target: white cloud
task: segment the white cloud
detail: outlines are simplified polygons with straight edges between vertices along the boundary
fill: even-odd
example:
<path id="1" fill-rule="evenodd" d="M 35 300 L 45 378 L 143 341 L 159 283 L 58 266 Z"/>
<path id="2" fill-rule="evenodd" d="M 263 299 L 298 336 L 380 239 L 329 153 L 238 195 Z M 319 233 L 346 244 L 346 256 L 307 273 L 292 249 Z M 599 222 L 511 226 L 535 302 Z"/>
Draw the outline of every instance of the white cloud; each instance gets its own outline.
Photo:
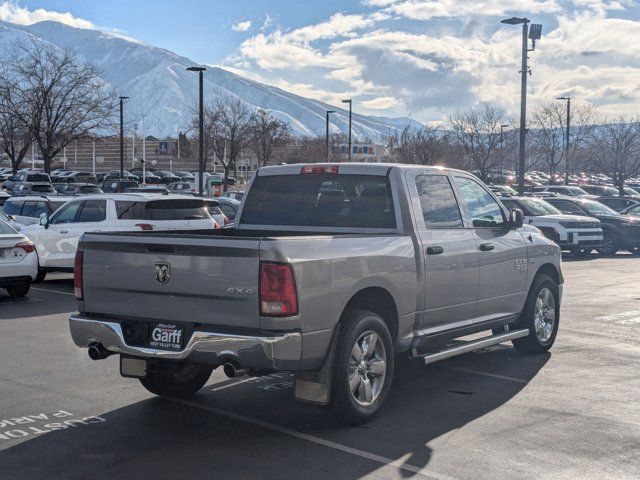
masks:
<path id="1" fill-rule="evenodd" d="M 237 32 L 243 32 L 247 31 L 251 28 L 252 24 L 253 23 L 249 20 L 245 21 L 242 21 L 237 23 L 232 26 L 232 29 Z"/>
<path id="2" fill-rule="evenodd" d="M 40 8 L 36 9 L 32 11 L 24 7 L 13 1 L 6 1 L 0 4 L 0 20 L 21 25 L 29 25 L 43 21 L 56 21 L 73 27 L 87 29 L 93 29 L 97 27 L 88 20 L 76 17 L 68 12 L 58 12 L 50 11 Z"/>
<path id="3" fill-rule="evenodd" d="M 640 22 L 626 7 L 638 5 L 632 0 L 486 0 L 476 2 L 461 0 L 364 0 L 363 4 L 372 12 L 356 15 L 339 13 L 321 22 L 289 31 L 278 30 L 269 34 L 262 33 L 246 40 L 232 60 L 243 69 L 262 73 L 269 82 L 308 97 L 337 102 L 347 92 L 361 111 L 412 116 L 421 121 L 443 120 L 452 111 L 482 102 L 495 102 L 515 115 L 519 109 L 519 30 L 499 27 L 491 16 L 519 14 L 523 11 L 538 13 L 545 26 L 543 37 L 529 56 L 533 74 L 529 81 L 528 96 L 531 107 L 560 95 L 569 94 L 599 106 L 602 112 L 635 113 L 640 96 L 637 80 L 640 76 Z M 422 21 L 422 28 L 415 28 L 416 21 Z"/>
<path id="4" fill-rule="evenodd" d="M 393 97 L 381 97 L 359 103 L 365 108 L 368 109 L 381 110 L 385 110 L 398 105 L 400 101 Z"/>

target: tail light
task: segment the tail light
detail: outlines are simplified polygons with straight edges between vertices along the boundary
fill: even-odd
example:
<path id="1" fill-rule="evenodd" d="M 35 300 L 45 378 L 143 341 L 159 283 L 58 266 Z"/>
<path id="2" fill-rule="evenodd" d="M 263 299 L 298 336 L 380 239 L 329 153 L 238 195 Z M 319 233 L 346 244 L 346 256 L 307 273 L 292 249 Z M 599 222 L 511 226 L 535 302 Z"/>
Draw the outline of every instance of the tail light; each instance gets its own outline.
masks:
<path id="1" fill-rule="evenodd" d="M 74 293 L 77 300 L 83 300 L 83 252 L 79 250 L 76 253 L 74 263 Z"/>
<path id="2" fill-rule="evenodd" d="M 220 229 L 221 227 L 219 223 L 215 221 L 214 222 L 214 229 Z"/>
<path id="3" fill-rule="evenodd" d="M 261 315 L 275 317 L 294 316 L 298 314 L 298 301 L 295 280 L 291 265 L 287 264 L 271 262 L 261 262 L 260 267 L 260 284 L 259 288 L 260 296 L 260 309 Z"/>
<path id="4" fill-rule="evenodd" d="M 137 223 L 139 224 L 135 224 L 135 226 L 140 228 L 143 231 L 150 231 L 154 230 L 154 226 L 152 224 L 142 223 Z"/>
<path id="5" fill-rule="evenodd" d="M 230 224 L 231 222 L 227 216 L 225 214 L 224 219 L 224 225 L 226 226 Z"/>
<path id="6" fill-rule="evenodd" d="M 24 250 L 27 254 L 31 253 L 35 251 L 35 247 L 32 241 L 25 241 L 25 242 L 21 242 L 15 245 L 15 248 L 20 248 Z"/>

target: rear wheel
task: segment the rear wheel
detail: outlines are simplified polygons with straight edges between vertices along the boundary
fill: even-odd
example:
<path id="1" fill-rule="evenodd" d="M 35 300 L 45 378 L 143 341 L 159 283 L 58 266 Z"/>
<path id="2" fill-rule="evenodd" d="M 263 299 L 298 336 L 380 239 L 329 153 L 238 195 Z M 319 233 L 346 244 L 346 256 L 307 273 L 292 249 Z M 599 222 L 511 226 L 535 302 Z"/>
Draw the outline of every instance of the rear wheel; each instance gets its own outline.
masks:
<path id="1" fill-rule="evenodd" d="M 26 296 L 29 291 L 30 287 L 30 282 L 26 281 L 21 283 L 6 287 L 6 289 L 10 297 L 15 298 L 21 298 Z"/>
<path id="2" fill-rule="evenodd" d="M 173 362 L 163 362 L 157 365 L 156 372 L 148 372 L 146 376 L 140 379 L 141 384 L 150 392 L 156 395 L 167 397 L 184 398 L 192 396 L 204 386 L 210 377 L 213 367 L 209 366 L 194 364 L 185 364 Z"/>
<path id="3" fill-rule="evenodd" d="M 560 307 L 558 286 L 548 275 L 540 275 L 535 278 L 530 290 L 523 310 L 518 321 L 512 329 L 527 328 L 530 333 L 525 337 L 519 338 L 512 341 L 515 348 L 526 353 L 543 353 L 550 349 L 554 342 L 557 334 L 559 323 L 559 311 Z"/>
<path id="4" fill-rule="evenodd" d="M 393 379 L 394 361 L 394 354 L 392 338 L 386 325 L 381 317 L 372 312 L 361 310 L 351 310 L 344 313 L 341 323 L 341 329 L 334 356 L 332 381 L 331 406 L 336 415 L 348 424 L 360 424 L 368 421 L 378 412 L 387 396 Z"/>

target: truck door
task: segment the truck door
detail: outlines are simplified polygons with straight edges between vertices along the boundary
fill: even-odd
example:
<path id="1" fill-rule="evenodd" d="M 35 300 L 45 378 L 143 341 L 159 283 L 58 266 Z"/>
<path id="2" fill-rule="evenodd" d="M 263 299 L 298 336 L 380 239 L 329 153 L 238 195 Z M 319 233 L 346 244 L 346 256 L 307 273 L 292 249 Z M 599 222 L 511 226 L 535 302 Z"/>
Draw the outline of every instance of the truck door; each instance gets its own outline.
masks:
<path id="1" fill-rule="evenodd" d="M 461 211 L 456 200 L 449 176 L 444 173 L 429 171 L 409 171 L 407 175 L 407 182 L 412 199 L 416 230 L 423 254 L 425 275 L 424 292 L 424 315 L 420 327 L 423 333 L 429 333 L 448 328 L 455 324 L 461 326 L 471 323 L 474 315 L 479 281 L 478 256 L 474 233 L 464 227 Z"/>
<path id="2" fill-rule="evenodd" d="M 462 206 L 475 238 L 479 259 L 479 283 L 476 313 L 476 321 L 482 321 L 519 314 L 524 303 L 524 299 L 528 262 L 526 241 L 520 231 L 510 228 L 504 211 L 489 190 L 474 178 L 460 175 L 455 175 L 455 182 L 460 205 Z"/>

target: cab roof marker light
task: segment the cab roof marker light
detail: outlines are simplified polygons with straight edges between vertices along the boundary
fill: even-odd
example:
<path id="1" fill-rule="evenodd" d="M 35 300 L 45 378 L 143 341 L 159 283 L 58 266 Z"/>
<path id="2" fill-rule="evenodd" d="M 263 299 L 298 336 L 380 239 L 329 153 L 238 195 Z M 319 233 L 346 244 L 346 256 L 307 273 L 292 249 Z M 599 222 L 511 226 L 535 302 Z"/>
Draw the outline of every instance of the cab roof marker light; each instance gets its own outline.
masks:
<path id="1" fill-rule="evenodd" d="M 307 165 L 301 168 L 301 174 L 338 174 L 339 166 L 337 165 Z"/>

